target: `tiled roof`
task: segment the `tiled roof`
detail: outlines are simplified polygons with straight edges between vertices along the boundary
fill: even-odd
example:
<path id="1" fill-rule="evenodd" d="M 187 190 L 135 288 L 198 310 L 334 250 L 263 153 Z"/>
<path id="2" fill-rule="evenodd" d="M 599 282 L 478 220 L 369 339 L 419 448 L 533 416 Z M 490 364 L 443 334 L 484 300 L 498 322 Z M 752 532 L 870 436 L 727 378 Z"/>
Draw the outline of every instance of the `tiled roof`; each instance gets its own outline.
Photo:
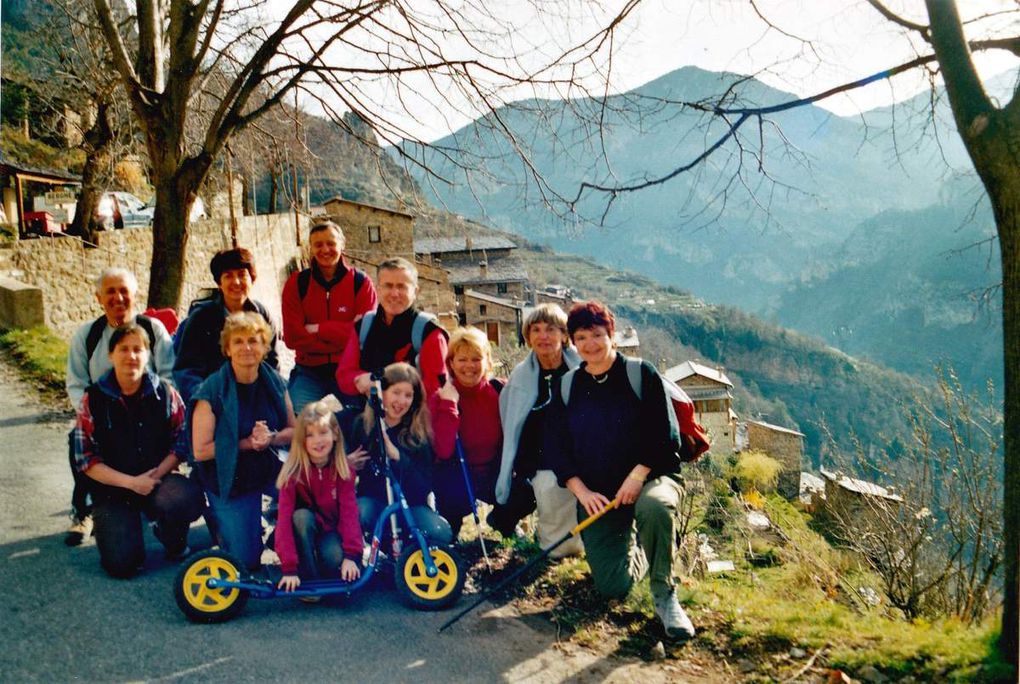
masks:
<path id="1" fill-rule="evenodd" d="M 622 330 L 615 330 L 613 340 L 617 348 L 624 349 L 636 347 L 640 346 L 638 335 L 636 331 L 633 327 L 629 326 Z"/>
<path id="2" fill-rule="evenodd" d="M 686 361 L 665 371 L 664 376 L 675 383 L 694 375 L 698 375 L 732 387 L 733 385 L 726 375 L 720 370 L 703 365 L 693 361 Z"/>
<path id="3" fill-rule="evenodd" d="M 512 300 L 498 297 L 487 293 L 483 293 L 475 290 L 467 289 L 464 293 L 464 297 L 471 297 L 483 301 L 504 306 L 523 310 L 525 305 L 521 302 L 515 302 Z"/>
<path id="4" fill-rule="evenodd" d="M 414 242 L 414 251 L 418 254 L 428 254 L 439 255 L 451 252 L 464 252 L 469 251 L 466 237 L 429 237 L 427 238 L 416 238 Z M 504 237 L 483 235 L 470 238 L 471 242 L 470 251 L 479 252 L 483 250 L 510 249 L 517 248 L 516 244 Z"/>
<path id="5" fill-rule="evenodd" d="M 483 278 L 480 266 L 481 258 L 461 257 L 444 259 L 440 266 L 450 272 L 449 282 L 453 285 L 461 285 L 506 282 L 520 282 L 527 281 L 528 274 L 523 262 L 520 258 L 514 255 L 487 260 L 486 274 Z"/>
<path id="6" fill-rule="evenodd" d="M 339 203 L 368 208 L 414 219 L 414 215 L 407 212 L 407 211 L 360 202 L 358 202 L 344 198 L 341 196 L 336 196 L 326 200 L 322 203 L 326 206 L 332 203 Z"/>
<path id="7" fill-rule="evenodd" d="M 773 431 L 790 434 L 804 438 L 804 434 L 798 431 L 792 429 L 779 426 L 761 421 L 749 420 L 746 422 L 761 426 Z"/>

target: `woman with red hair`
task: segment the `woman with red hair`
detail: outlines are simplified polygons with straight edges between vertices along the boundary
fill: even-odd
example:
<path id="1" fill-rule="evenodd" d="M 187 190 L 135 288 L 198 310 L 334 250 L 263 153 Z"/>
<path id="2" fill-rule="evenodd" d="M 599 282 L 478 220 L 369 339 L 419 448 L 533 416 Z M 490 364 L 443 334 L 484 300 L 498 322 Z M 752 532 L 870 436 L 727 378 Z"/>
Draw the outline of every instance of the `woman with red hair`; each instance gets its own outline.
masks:
<path id="1" fill-rule="evenodd" d="M 560 430 L 554 431 L 546 451 L 560 484 L 570 490 L 577 500 L 579 518 L 600 512 L 615 498 L 620 505 L 581 533 L 596 589 L 605 596 L 623 598 L 637 580 L 649 573 L 655 611 L 670 638 L 688 639 L 694 636 L 694 627 L 678 603 L 672 566 L 676 553 L 677 510 L 683 494 L 679 481 L 680 460 L 676 452 L 677 434 L 670 417 L 671 407 L 656 369 L 649 362 L 626 358 L 616 351 L 613 339 L 615 316 L 603 303 L 593 301 L 575 304 L 567 318 L 568 333 L 582 360 L 581 366 L 563 376 L 554 410 Z M 639 374 L 638 392 L 631 376 Z"/>

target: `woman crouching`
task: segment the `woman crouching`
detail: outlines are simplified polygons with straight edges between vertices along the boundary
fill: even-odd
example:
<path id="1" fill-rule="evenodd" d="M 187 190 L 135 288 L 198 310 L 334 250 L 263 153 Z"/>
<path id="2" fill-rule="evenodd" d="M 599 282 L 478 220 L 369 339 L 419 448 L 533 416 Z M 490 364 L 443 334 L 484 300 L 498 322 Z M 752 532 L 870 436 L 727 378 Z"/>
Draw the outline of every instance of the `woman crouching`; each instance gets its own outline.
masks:
<path id="1" fill-rule="evenodd" d="M 615 317 L 605 305 L 595 301 L 575 304 L 567 319 L 568 332 L 583 361 L 579 369 L 566 373 L 560 384 L 559 401 L 554 403 L 559 429 L 552 431 L 548 454 L 559 481 L 577 497 L 579 517 L 598 513 L 615 498 L 621 504 L 581 533 L 596 589 L 605 596 L 623 598 L 637 580 L 649 573 L 654 609 L 670 638 L 688 639 L 694 636 L 693 625 L 677 601 L 673 571 L 676 548 L 677 511 L 683 494 L 679 482 L 680 461 L 675 449 L 677 435 L 669 417 L 670 407 L 660 377 L 652 364 L 640 360 L 640 398 L 628 377 L 628 364 L 639 363 L 617 353 L 613 343 Z"/>
<path id="2" fill-rule="evenodd" d="M 264 362 L 272 332 L 267 322 L 258 313 L 242 312 L 227 316 L 221 335 L 221 348 L 228 362 L 201 384 L 192 398 L 192 426 L 193 454 L 199 478 L 205 489 L 221 545 L 252 570 L 259 568 L 262 549 L 262 494 L 276 495 L 275 484 L 281 465 L 275 448 L 291 443 L 294 419 L 285 383 L 273 368 Z"/>
<path id="3" fill-rule="evenodd" d="M 147 370 L 150 352 L 150 341 L 145 330 L 134 322 L 115 330 L 109 339 L 109 355 L 113 368 L 98 381 L 87 388 L 77 415 L 74 444 L 76 467 L 94 481 L 90 488 L 94 500 L 95 536 L 102 566 L 110 576 L 125 578 L 135 574 L 146 558 L 141 515 L 155 521 L 154 533 L 164 546 L 168 559 L 178 559 L 186 553 L 189 524 L 200 516 L 203 507 L 202 494 L 197 484 L 174 472 L 181 460 L 185 420 L 184 405 L 178 393 L 168 384 Z"/>

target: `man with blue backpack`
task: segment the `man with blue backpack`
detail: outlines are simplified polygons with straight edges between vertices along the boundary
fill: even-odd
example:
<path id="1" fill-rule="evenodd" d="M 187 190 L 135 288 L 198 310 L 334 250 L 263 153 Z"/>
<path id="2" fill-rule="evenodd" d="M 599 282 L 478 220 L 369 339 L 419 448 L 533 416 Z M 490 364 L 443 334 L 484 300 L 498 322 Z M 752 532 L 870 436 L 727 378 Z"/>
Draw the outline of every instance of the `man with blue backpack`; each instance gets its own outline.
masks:
<path id="1" fill-rule="evenodd" d="M 402 258 L 392 258 L 379 265 L 376 289 L 380 305 L 376 310 L 368 313 L 355 324 L 355 334 L 347 344 L 339 361 L 336 376 L 338 386 L 345 395 L 345 403 L 363 403 L 370 390 L 372 373 L 380 373 L 388 365 L 395 362 L 405 362 L 416 366 L 421 376 L 427 398 L 438 391 L 447 372 L 445 364 L 449 336 L 432 314 L 417 311 L 414 306 L 418 290 L 418 274 L 414 264 Z"/>

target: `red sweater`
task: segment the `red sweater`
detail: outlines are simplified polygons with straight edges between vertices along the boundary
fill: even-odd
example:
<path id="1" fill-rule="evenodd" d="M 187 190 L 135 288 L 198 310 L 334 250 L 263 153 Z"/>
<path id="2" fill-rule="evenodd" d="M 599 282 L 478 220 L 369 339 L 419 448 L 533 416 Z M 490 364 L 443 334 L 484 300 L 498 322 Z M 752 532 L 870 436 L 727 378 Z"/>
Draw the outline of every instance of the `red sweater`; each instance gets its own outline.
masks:
<path id="1" fill-rule="evenodd" d="M 285 344 L 296 351 L 296 364 L 308 366 L 316 366 L 328 363 L 338 363 L 341 354 L 353 334 L 355 320 L 377 307 L 377 295 L 371 279 L 363 274 L 363 282 L 355 294 L 355 271 L 343 259 L 338 268 L 346 271 L 342 277 L 330 284 L 325 281 L 314 262 L 310 270 L 309 284 L 305 297 L 301 299 L 298 284 L 299 273 L 293 273 L 286 282 L 282 296 L 283 337 Z M 305 324 L 319 324 L 318 333 L 310 333 L 305 329 Z"/>
<path id="2" fill-rule="evenodd" d="M 278 522 L 275 534 L 275 549 L 279 557 L 284 574 L 297 574 L 298 559 L 292 522 L 293 512 L 298 506 L 310 508 L 315 514 L 317 524 L 324 530 L 335 530 L 341 537 L 345 557 L 360 563 L 363 547 L 363 541 L 355 492 L 355 478 L 340 479 L 331 461 L 325 468 L 311 466 L 309 470 L 309 482 L 305 483 L 302 473 L 292 479 L 279 491 Z M 308 505 L 314 500 L 315 506 Z"/>
<path id="3" fill-rule="evenodd" d="M 493 464 L 501 454 L 503 438 L 499 414 L 499 395 L 489 379 L 472 388 L 463 387 L 454 378 L 454 384 L 460 395 L 458 404 L 442 398 L 435 394 L 429 397 L 428 404 L 431 413 L 434 436 L 434 450 L 439 461 L 455 458 L 455 441 L 459 433 L 466 462 L 473 469 L 481 469 Z"/>

